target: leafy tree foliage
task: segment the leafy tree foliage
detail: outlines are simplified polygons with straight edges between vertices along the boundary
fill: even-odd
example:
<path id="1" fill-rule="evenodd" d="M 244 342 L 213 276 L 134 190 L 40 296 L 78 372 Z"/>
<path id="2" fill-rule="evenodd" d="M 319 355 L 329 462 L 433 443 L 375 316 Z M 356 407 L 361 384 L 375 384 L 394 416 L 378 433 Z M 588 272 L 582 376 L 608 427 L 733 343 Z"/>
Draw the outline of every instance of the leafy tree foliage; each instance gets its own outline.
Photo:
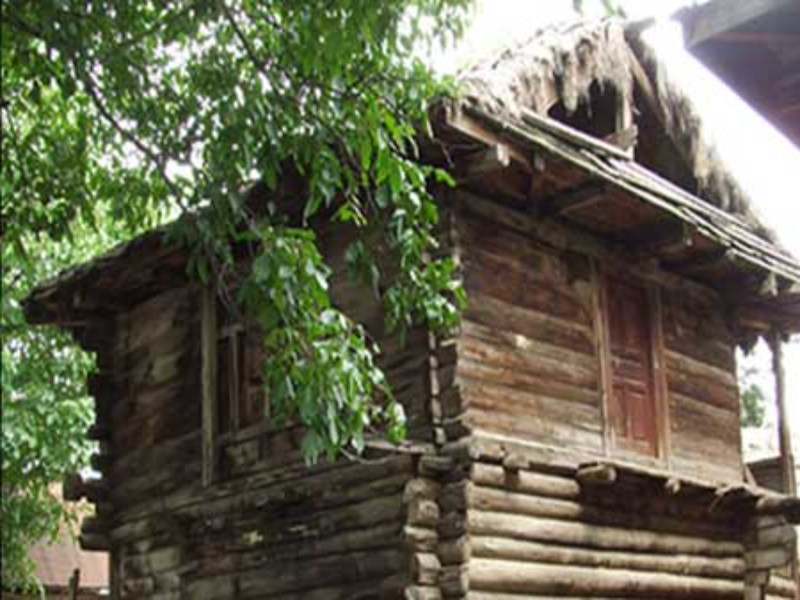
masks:
<path id="1" fill-rule="evenodd" d="M 374 361 L 378 350 L 363 328 L 340 312 L 328 296 L 329 273 L 309 224 L 325 219 L 345 223 L 360 233 L 348 251 L 348 263 L 384 302 L 388 326 L 400 332 L 420 322 L 438 330 L 455 326 L 463 297 L 449 260 L 434 258 L 438 211 L 428 192 L 431 181 L 448 179 L 420 163 L 416 140 L 426 129 L 426 109 L 430 96 L 447 90 L 414 55 L 419 43 L 440 44 L 459 34 L 468 0 L 206 0 L 154 1 L 2 0 L 2 165 L 0 169 L 3 269 L 3 582 L 7 584 L 25 579 L 25 543 L 52 532 L 61 509 L 48 500 L 48 483 L 84 463 L 87 448 L 78 441 L 90 415 L 81 382 L 92 363 L 59 332 L 29 329 L 22 320 L 20 301 L 35 282 L 68 264 L 84 260 L 124 232 L 137 231 L 170 217 L 191 213 L 195 218 L 177 220 L 170 233 L 192 248 L 191 272 L 205 281 L 223 281 L 234 265 L 229 241 L 243 238 L 255 251 L 253 266 L 237 297 L 264 326 L 271 400 L 286 414 L 307 424 L 307 458 L 361 450 L 366 433 L 378 429 L 397 439 L 403 434 L 404 418 Z M 292 200 L 303 219 L 291 220 L 273 206 L 246 206 L 243 194 L 256 180 L 276 189 L 288 170 L 299 173 L 307 187 Z"/>
<path id="2" fill-rule="evenodd" d="M 765 414 L 766 396 L 761 386 L 756 380 L 758 373 L 758 369 L 752 365 L 739 370 L 739 379 L 741 411 L 740 425 L 745 428 L 757 428 L 764 426 Z"/>
<path id="3" fill-rule="evenodd" d="M 2 242 L 2 299 L 0 325 L 2 340 L 2 371 L 0 375 L 2 395 L 2 497 L 0 508 L 2 519 L 2 587 L 15 589 L 31 587 L 30 570 L 32 566 L 27 555 L 28 547 L 38 539 L 54 539 L 64 521 L 71 517 L 55 493 L 51 483 L 60 479 L 64 473 L 77 471 L 85 466 L 91 448 L 83 435 L 92 419 L 92 404 L 85 391 L 86 376 L 92 367 L 92 357 L 77 349 L 67 335 L 54 329 L 33 328 L 24 321 L 21 302 L 35 284 L 74 263 L 79 262 L 104 249 L 117 237 L 109 225 L 101 232 L 77 226 L 73 232 L 82 242 L 74 245 L 71 241 L 48 242 L 32 234 L 24 235 L 19 242 L 36 250 L 35 261 L 19 256 L 18 246 Z"/>

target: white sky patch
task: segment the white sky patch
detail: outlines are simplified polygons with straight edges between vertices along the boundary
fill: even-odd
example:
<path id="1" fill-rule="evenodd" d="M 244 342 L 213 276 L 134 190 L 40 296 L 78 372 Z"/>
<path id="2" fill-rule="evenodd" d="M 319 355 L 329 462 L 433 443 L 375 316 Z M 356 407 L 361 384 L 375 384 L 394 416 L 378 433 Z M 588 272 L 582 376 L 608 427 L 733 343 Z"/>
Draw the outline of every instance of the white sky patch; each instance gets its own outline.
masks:
<path id="1" fill-rule="evenodd" d="M 655 17 L 658 23 L 646 33 L 646 39 L 655 49 L 676 82 L 689 92 L 703 121 L 707 138 L 715 144 L 721 156 L 753 199 L 756 211 L 764 223 L 775 231 L 783 245 L 800 258 L 800 151 L 685 50 L 680 26 L 668 19 L 679 7 L 695 3 L 685 0 L 621 0 L 621 4 L 631 19 Z M 560 21 L 575 20 L 572 0 L 478 0 L 472 22 L 461 42 L 454 48 L 431 57 L 436 69 L 443 73 L 453 73 L 480 57 L 498 51 L 530 36 L 539 28 Z M 785 359 L 789 411 L 796 457 L 800 455 L 800 343 L 795 342 L 786 346 Z M 764 375 L 762 383 L 767 393 L 772 396 L 773 381 L 770 375 L 770 356 L 765 344 L 760 344 L 748 361 L 752 361 Z M 598 0 L 585 0 L 588 17 L 602 15 L 602 3 Z M 774 409 L 767 412 L 772 430 L 766 437 L 776 440 Z"/>

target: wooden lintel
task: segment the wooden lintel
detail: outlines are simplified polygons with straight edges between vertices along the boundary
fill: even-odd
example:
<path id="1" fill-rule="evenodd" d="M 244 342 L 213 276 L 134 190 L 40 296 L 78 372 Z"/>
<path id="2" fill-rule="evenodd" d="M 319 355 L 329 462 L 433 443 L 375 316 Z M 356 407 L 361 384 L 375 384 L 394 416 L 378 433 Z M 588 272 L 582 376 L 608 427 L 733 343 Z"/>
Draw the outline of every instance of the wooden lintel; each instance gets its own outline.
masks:
<path id="1" fill-rule="evenodd" d="M 589 181 L 556 193 L 551 196 L 537 200 L 533 210 L 543 219 L 558 217 L 596 203 L 604 199 L 608 191 L 608 187 L 604 182 Z"/>

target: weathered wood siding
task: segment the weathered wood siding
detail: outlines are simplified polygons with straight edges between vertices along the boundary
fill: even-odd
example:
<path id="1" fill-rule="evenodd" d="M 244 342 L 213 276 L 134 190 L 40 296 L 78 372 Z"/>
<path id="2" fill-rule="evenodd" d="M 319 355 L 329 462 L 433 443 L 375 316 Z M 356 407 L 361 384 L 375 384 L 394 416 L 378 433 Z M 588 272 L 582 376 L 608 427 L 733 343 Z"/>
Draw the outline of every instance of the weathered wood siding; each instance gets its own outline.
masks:
<path id="1" fill-rule="evenodd" d="M 214 483 L 205 488 L 202 482 L 201 419 L 200 290 L 190 286 L 164 292 L 116 318 L 113 348 L 105 350 L 104 364 L 112 364 L 114 390 L 108 449 L 113 457 L 105 475 L 111 493 L 103 510 L 111 541 L 113 578 L 119 598 L 372 598 L 384 593 L 398 597 L 405 588 L 424 592 L 435 577 L 438 563 L 432 551 L 436 540 L 436 484 L 424 473 L 419 451 L 375 456 L 365 463 L 342 462 L 305 467 L 300 452 L 301 431 L 297 427 L 239 435 L 223 449 Z M 383 363 L 397 396 L 410 414 L 412 439 L 426 443 L 431 434 L 427 333 L 412 331 L 405 347 L 383 336 L 377 303 L 337 275 L 334 293 L 344 308 L 367 322 L 379 341 L 385 341 Z M 338 252 L 343 246 L 338 239 L 328 244 L 335 270 L 344 273 Z"/>
<path id="2" fill-rule="evenodd" d="M 442 566 L 440 586 L 445 597 L 487 600 L 538 598 L 741 599 L 744 591 L 746 523 L 736 511 L 711 511 L 716 483 L 742 481 L 734 347 L 713 294 L 696 294 L 647 281 L 639 282 L 654 292 L 654 318 L 661 319 L 653 340 L 660 352 L 662 406 L 668 407 L 662 458 L 615 449 L 604 430 L 602 344 L 601 272 L 620 273 L 619 267 L 578 254 L 563 237 L 560 246 L 532 235 L 526 217 L 510 216 L 500 208 L 474 213 L 467 202 L 456 207 L 454 222 L 455 252 L 461 263 L 470 301 L 459 336 L 444 356 L 454 356 L 439 373 L 447 452 L 457 464 L 442 487 L 439 556 Z M 582 485 L 577 476 L 579 464 L 605 457 L 641 464 L 641 473 L 608 487 Z M 685 494 L 667 489 L 663 481 L 646 474 L 659 472 L 709 484 Z M 770 584 L 768 598 L 793 598 L 794 586 L 776 575 Z"/>
<path id="3" fill-rule="evenodd" d="M 670 419 L 671 465 L 677 471 L 715 480 L 722 479 L 732 481 L 741 480 L 743 476 L 740 430 L 740 413 L 735 360 L 735 344 L 726 328 L 721 303 L 704 302 L 682 293 L 662 290 L 663 318 L 662 322 Z"/>
<path id="4" fill-rule="evenodd" d="M 661 433 L 666 451 L 661 460 L 619 449 L 604 441 L 603 382 L 599 338 L 602 326 L 595 305 L 600 283 L 592 274 L 590 258 L 571 252 L 557 249 L 500 222 L 470 213 L 468 208 L 458 212 L 456 224 L 469 302 L 458 344 L 457 378 L 461 392 L 458 405 L 450 407 L 450 418 L 459 418 L 467 430 L 477 435 L 501 436 L 595 455 L 610 454 L 671 469 L 686 476 L 741 482 L 742 472 L 734 344 L 726 330 L 721 305 L 660 287 L 665 393 L 669 431 Z"/>
<path id="5" fill-rule="evenodd" d="M 493 222 L 472 217 L 468 212 L 460 212 L 457 221 L 459 242 L 462 250 L 464 276 L 469 298 L 459 345 L 458 379 L 466 409 L 466 423 L 476 433 L 508 436 L 529 441 L 597 453 L 602 451 L 601 374 L 595 343 L 592 290 L 586 268 L 583 279 L 573 279 L 562 257 L 526 236 Z"/>

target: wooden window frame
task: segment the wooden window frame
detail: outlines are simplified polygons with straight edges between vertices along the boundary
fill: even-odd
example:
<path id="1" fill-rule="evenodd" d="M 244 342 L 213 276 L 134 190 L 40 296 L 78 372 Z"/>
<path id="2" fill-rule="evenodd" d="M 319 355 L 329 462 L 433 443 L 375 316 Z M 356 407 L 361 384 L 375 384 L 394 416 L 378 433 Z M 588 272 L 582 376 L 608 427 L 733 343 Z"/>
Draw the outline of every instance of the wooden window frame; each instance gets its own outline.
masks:
<path id="1" fill-rule="evenodd" d="M 606 456 L 619 456 L 645 462 L 651 462 L 660 466 L 670 466 L 670 438 L 669 405 L 663 337 L 663 313 L 660 287 L 656 284 L 620 270 L 605 268 L 594 261 L 593 275 L 596 346 L 600 364 L 601 386 L 601 413 L 603 432 L 603 451 Z M 619 445 L 615 438 L 611 415 L 611 395 L 613 391 L 612 363 L 609 320 L 609 307 L 607 292 L 609 281 L 613 278 L 630 280 L 631 284 L 644 290 L 646 294 L 650 345 L 650 360 L 655 428 L 656 432 L 654 455 L 639 452 Z"/>
<path id="2" fill-rule="evenodd" d="M 204 486 L 209 486 L 218 479 L 220 457 L 223 447 L 227 444 L 259 436 L 273 430 L 274 426 L 268 419 L 268 404 L 264 411 L 265 419 L 256 419 L 253 423 L 242 424 L 242 411 L 244 404 L 251 402 L 248 376 L 252 366 L 249 361 L 253 360 L 248 351 L 247 323 L 234 322 L 221 327 L 218 314 L 219 296 L 215 287 L 207 286 L 202 289 L 201 312 L 201 326 L 202 448 L 202 480 Z M 227 378 L 229 387 L 226 396 L 227 419 L 228 427 L 226 431 L 220 431 L 221 403 L 219 387 L 219 359 L 228 360 Z M 222 342 L 226 342 L 229 349 L 227 357 L 219 356 L 219 349 Z M 239 353 L 243 353 L 243 360 L 239 360 Z"/>

